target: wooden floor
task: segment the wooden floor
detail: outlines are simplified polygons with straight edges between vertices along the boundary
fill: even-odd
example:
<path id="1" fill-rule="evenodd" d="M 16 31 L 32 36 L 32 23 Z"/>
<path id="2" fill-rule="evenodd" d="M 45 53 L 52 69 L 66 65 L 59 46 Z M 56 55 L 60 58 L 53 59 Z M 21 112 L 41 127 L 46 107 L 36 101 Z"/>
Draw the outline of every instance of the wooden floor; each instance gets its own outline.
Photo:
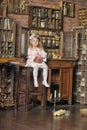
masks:
<path id="1" fill-rule="evenodd" d="M 80 111 L 81 106 L 77 104 L 75 104 L 71 106 L 67 105 L 58 105 L 56 106 L 56 110 L 64 109 L 68 111 L 68 114 L 66 114 L 62 116 L 58 117 L 54 117 L 53 115 L 53 111 L 54 107 L 52 106 L 47 106 L 49 107 L 45 110 L 42 110 L 40 106 L 37 107 L 32 109 L 27 112 L 26 113 L 24 109 L 22 106 L 18 112 L 15 112 L 14 109 L 12 109 L 0 110 L 0 130 L 87 130 L 87 117 L 84 117 L 80 115 Z"/>

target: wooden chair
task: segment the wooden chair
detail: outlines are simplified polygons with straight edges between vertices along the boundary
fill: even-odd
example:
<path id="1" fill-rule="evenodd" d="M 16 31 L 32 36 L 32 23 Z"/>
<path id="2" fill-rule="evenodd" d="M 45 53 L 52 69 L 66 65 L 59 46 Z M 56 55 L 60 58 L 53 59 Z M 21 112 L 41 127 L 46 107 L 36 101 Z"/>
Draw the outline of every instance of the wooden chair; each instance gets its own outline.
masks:
<path id="1" fill-rule="evenodd" d="M 32 98 L 33 100 L 33 105 L 35 104 L 38 96 L 41 96 L 41 106 L 44 108 L 46 108 L 47 96 L 47 92 L 45 91 L 47 91 L 45 86 L 41 85 L 37 88 L 36 89 L 33 85 L 33 78 L 32 76 L 33 68 L 29 67 L 25 67 L 25 66 L 20 64 L 19 67 L 18 83 L 17 87 L 16 98 L 16 109 L 18 110 L 20 103 L 20 95 L 23 94 L 25 95 L 25 111 L 28 111 L 29 105 L 31 101 Z M 40 69 L 39 72 L 40 77 L 39 80 L 41 80 L 42 74 L 42 69 Z M 23 84 L 23 79 L 25 82 L 25 89 L 23 88 L 22 90 Z M 24 76 L 23 74 L 24 72 Z"/>

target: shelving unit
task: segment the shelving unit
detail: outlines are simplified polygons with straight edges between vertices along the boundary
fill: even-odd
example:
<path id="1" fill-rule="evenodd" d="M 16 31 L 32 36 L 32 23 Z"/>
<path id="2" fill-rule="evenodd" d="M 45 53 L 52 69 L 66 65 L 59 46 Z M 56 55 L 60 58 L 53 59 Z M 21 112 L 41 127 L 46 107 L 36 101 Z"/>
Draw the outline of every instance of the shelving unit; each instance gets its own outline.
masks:
<path id="1" fill-rule="evenodd" d="M 74 72 L 75 70 L 74 75 L 74 87 L 75 85 L 74 91 L 74 95 L 76 98 L 76 102 L 78 102 L 82 104 L 87 104 L 87 81 L 86 83 L 87 75 L 87 69 L 86 71 L 87 65 L 86 66 L 87 62 L 87 28 L 85 27 L 81 27 L 83 28 L 75 28 L 77 29 L 73 28 L 75 29 L 73 30 L 78 32 L 78 47 L 79 57 L 77 63 L 76 61 L 76 66 Z"/>
<path id="2" fill-rule="evenodd" d="M 13 69 L 11 65 L 7 63 L 3 64 L 0 64 L 0 108 L 5 108 L 14 106 L 14 101 L 13 96 L 14 98 L 13 91 L 14 77 Z"/>
<path id="3" fill-rule="evenodd" d="M 14 73 L 13 68 L 9 62 L 14 61 L 16 61 L 15 52 L 15 47 L 16 31 L 16 24 L 15 20 L 11 19 L 13 18 L 3 17 L 1 15 L 0 20 L 0 108 L 5 108 L 9 107 L 14 106 L 14 96 L 13 91 L 14 87 L 13 89 L 14 83 Z"/>
<path id="4" fill-rule="evenodd" d="M 59 58 L 60 54 L 59 47 L 60 49 L 60 32 L 62 29 L 62 11 L 61 9 L 40 7 L 35 6 L 31 6 L 30 8 L 29 6 L 29 16 L 32 16 L 28 19 L 30 19 L 29 22 L 30 36 L 33 33 L 39 34 L 41 36 L 41 40 L 44 48 L 47 52 L 48 54 L 48 59 L 55 59 Z"/>
<path id="5" fill-rule="evenodd" d="M 87 8 L 83 8 L 85 9 L 79 9 L 78 12 L 78 20 L 79 26 L 87 26 Z"/>
<path id="6" fill-rule="evenodd" d="M 62 2 L 63 12 L 63 16 L 70 17 L 74 18 L 75 16 L 75 4 L 71 2 L 64 1 Z"/>
<path id="7" fill-rule="evenodd" d="M 62 29 L 62 25 L 61 27 L 62 23 L 62 13 L 61 9 L 54 9 L 50 8 L 38 7 L 33 7 L 35 6 L 31 7 L 30 11 L 31 10 L 32 10 L 31 14 L 32 12 L 32 16 L 31 20 L 32 18 L 31 24 L 32 22 L 31 26 L 35 28 L 35 27 L 38 28 L 54 29 L 61 30 Z"/>
<path id="8" fill-rule="evenodd" d="M 8 58 L 15 57 L 15 31 L 16 27 L 15 20 L 7 18 L 8 17 L 0 17 L 0 37 L 1 35 L 0 40 L 0 58 Z"/>

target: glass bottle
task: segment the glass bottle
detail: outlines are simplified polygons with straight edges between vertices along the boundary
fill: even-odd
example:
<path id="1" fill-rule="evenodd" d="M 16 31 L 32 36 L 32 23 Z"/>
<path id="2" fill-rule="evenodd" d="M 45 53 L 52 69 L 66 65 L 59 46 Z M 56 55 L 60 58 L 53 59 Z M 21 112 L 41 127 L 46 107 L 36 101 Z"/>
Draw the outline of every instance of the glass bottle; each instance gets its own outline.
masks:
<path id="1" fill-rule="evenodd" d="M 51 46 L 51 39 L 49 39 L 51 38 L 47 39 L 47 47 L 50 48 Z"/>

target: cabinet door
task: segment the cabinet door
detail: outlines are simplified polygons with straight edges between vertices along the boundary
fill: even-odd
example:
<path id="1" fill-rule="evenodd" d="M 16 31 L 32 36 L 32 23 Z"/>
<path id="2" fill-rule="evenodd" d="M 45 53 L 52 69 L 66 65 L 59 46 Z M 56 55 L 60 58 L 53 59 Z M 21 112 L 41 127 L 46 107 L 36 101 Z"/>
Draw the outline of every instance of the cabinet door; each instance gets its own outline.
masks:
<path id="1" fill-rule="evenodd" d="M 78 44 L 77 46 L 78 34 L 76 33 L 68 32 L 64 32 L 62 33 L 61 34 L 61 58 L 73 59 L 77 59 L 78 57 Z"/>
<path id="2" fill-rule="evenodd" d="M 73 88 L 71 86 L 71 82 L 70 84 L 71 80 L 70 78 L 72 78 L 72 76 L 70 76 L 70 69 L 68 68 L 64 68 L 62 69 L 61 82 L 62 80 L 61 85 L 61 98 L 64 100 L 68 100 L 70 104 L 71 104 L 71 100 L 70 96 L 71 98 L 72 92 L 71 94 L 72 90 L 69 89 Z M 69 101 L 69 100 L 70 100 L 70 101 Z"/>
<path id="3" fill-rule="evenodd" d="M 28 29 L 20 26 L 17 26 L 17 35 L 16 40 L 18 41 L 15 41 L 19 44 L 16 45 L 16 55 L 17 57 L 21 57 L 26 58 L 27 54 L 27 52 L 29 45 L 29 40 L 28 35 L 29 37 L 29 33 Z"/>

